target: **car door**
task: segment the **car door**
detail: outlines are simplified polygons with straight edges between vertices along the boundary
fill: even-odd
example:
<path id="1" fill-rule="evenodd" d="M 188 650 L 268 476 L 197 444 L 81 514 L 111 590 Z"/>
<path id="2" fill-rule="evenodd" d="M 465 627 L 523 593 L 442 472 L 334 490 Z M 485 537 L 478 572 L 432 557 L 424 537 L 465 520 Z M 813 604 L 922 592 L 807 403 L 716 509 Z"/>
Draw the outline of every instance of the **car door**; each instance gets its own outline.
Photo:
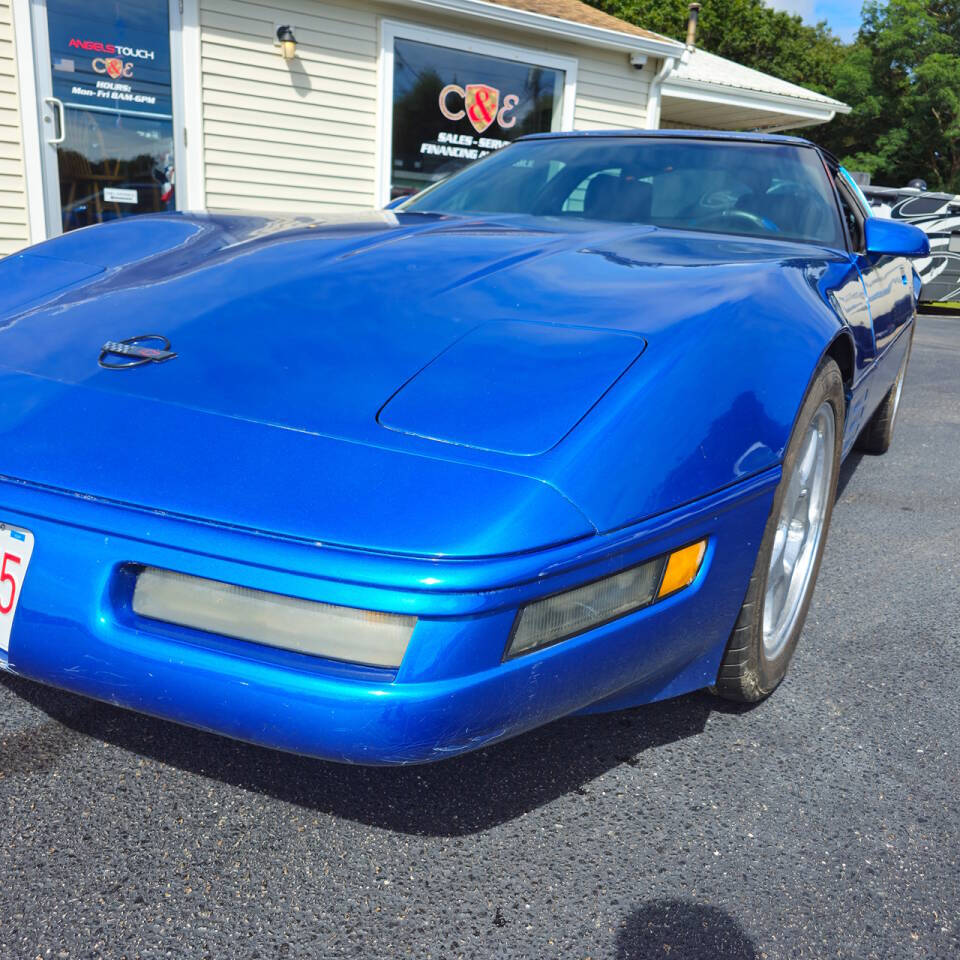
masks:
<path id="1" fill-rule="evenodd" d="M 862 278 L 869 305 L 874 335 L 876 358 L 880 358 L 906 324 L 910 322 L 915 310 L 915 295 L 912 264 L 906 258 L 866 253 L 864 237 L 864 223 L 873 213 L 846 171 L 839 167 L 833 175 L 849 235 L 854 261 Z"/>

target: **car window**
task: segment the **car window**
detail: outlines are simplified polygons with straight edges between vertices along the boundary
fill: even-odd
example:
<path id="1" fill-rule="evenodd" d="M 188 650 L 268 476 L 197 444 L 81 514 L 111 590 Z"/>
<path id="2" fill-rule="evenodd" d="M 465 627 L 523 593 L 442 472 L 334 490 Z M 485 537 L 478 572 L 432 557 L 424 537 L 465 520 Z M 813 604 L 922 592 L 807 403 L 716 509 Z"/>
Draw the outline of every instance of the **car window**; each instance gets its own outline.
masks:
<path id="1" fill-rule="evenodd" d="M 552 218 L 650 224 L 663 227 L 816 242 L 837 247 L 845 246 L 843 230 L 826 170 L 814 148 L 791 144 L 676 138 L 583 137 L 519 141 L 407 201 L 398 209 L 411 212 L 525 214 Z"/>
<path id="2" fill-rule="evenodd" d="M 914 217 L 949 212 L 951 207 L 949 196 L 927 196 L 902 197 L 901 215 Z"/>
<path id="3" fill-rule="evenodd" d="M 871 205 L 860 186 L 845 168 L 841 167 L 839 169 L 840 175 L 844 180 L 852 192 L 854 201 L 859 205 L 864 216 L 868 218 L 872 216 L 872 212 Z"/>
<path id="4" fill-rule="evenodd" d="M 606 170 L 598 171 L 590 174 L 582 180 L 565 199 L 561 207 L 561 213 L 567 213 L 582 214 L 584 210 L 584 202 L 587 190 L 593 180 L 600 176 L 607 175 L 618 177 L 623 173 L 619 168 L 607 168 Z"/>
<path id="5" fill-rule="evenodd" d="M 854 198 L 850 186 L 840 170 L 836 175 L 835 180 L 843 218 L 852 247 L 857 252 L 865 252 L 865 241 L 864 222 L 868 215 Z M 868 204 L 865 210 L 869 210 Z"/>

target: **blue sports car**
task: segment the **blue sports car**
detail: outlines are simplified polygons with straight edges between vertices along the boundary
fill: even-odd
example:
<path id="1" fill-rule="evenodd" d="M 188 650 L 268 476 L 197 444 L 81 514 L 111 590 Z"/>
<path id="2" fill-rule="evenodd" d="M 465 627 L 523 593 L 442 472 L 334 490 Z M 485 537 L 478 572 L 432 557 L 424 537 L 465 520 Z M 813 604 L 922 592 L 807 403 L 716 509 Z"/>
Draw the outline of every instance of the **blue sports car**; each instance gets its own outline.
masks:
<path id="1" fill-rule="evenodd" d="M 5 298 L 0 321 L 0 666 L 25 677 L 236 738 L 335 760 L 364 763 L 420 763 L 471 750 L 578 711 L 612 710 L 711 686 L 719 695 L 751 702 L 774 691 L 798 642 L 824 549 L 841 460 L 856 445 L 880 454 L 890 443 L 911 345 L 919 282 L 908 258 L 928 255 L 927 238 L 913 226 L 877 219 L 833 158 L 806 141 L 782 136 L 659 131 L 539 135 L 523 139 L 389 210 L 313 218 L 161 214 L 78 230 L 0 262 Z"/>

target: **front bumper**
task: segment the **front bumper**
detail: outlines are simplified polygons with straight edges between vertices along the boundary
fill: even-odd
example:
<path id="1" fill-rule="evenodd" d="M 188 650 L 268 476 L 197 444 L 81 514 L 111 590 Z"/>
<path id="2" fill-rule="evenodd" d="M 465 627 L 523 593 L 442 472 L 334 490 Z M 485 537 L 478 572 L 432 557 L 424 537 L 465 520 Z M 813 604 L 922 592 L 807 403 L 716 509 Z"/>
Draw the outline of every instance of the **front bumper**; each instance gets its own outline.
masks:
<path id="1" fill-rule="evenodd" d="M 393 557 L 287 540 L 134 510 L 10 481 L 0 481 L 0 520 L 33 531 L 35 546 L 3 667 L 17 674 L 132 709 L 267 746 L 339 761 L 376 764 L 423 762 L 467 751 L 581 710 L 639 703 L 680 694 L 712 683 L 747 586 L 780 471 L 771 470 L 703 500 L 626 529 L 529 554 L 455 561 Z M 400 669 L 393 671 L 351 665 L 201 633 L 137 617 L 130 607 L 130 564 L 149 565 L 269 591 L 351 606 L 416 615 L 419 619 Z M 551 647 L 504 662 L 504 646 L 519 605 L 613 572 L 705 536 L 710 542 L 697 581 L 676 596 Z"/>

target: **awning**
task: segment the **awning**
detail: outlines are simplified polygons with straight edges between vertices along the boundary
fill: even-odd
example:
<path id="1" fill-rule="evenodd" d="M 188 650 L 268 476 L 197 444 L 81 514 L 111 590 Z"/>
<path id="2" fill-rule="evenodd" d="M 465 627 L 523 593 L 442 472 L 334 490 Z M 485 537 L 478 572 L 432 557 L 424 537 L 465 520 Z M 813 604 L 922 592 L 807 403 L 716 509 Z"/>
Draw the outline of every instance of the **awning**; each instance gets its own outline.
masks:
<path id="1" fill-rule="evenodd" d="M 837 114 L 848 114 L 851 108 L 847 104 L 699 49 L 688 48 L 662 83 L 660 126 L 741 130 L 759 129 L 768 130 L 791 129 L 829 122 Z"/>

